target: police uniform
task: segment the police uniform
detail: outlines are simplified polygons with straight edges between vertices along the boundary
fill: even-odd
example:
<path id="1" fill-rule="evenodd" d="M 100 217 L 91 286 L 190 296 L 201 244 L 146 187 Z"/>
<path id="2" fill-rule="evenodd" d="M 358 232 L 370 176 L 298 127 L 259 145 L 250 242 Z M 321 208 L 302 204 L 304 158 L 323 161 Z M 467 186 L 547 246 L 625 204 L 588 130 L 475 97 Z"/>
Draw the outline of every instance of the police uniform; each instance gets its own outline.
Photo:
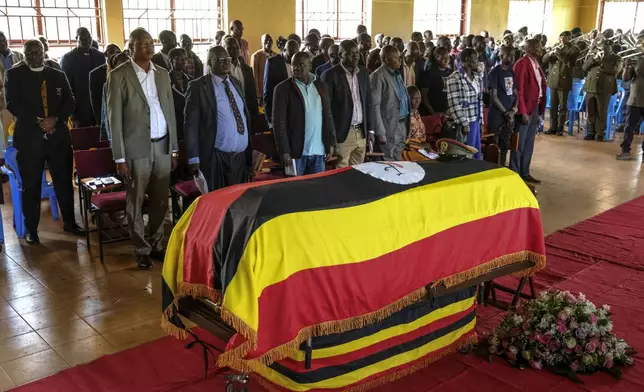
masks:
<path id="1" fill-rule="evenodd" d="M 74 110 L 75 102 L 70 86 L 64 73 L 45 65 L 40 72 L 34 71 L 25 63 L 6 71 L 5 84 L 5 93 L 7 108 L 16 119 L 13 138 L 13 145 L 18 150 L 17 159 L 23 185 L 22 206 L 26 228 L 29 233 L 36 234 L 40 216 L 41 184 L 44 167 L 46 162 L 51 175 L 66 230 L 72 230 L 77 227 L 75 221 L 72 177 L 73 159 L 70 134 L 67 125 L 67 120 Z M 39 118 L 56 117 L 57 121 L 54 132 L 45 135 L 39 125 Z"/>
<path id="2" fill-rule="evenodd" d="M 550 120 L 551 122 L 550 133 L 561 132 L 567 118 L 567 106 L 568 96 L 573 84 L 573 69 L 579 54 L 579 49 L 572 44 L 568 43 L 559 50 L 545 55 L 542 62 L 549 65 L 549 73 L 547 85 L 551 90 Z"/>
<path id="3" fill-rule="evenodd" d="M 595 138 L 600 141 L 605 137 L 605 133 L 608 104 L 612 95 L 617 93 L 617 82 L 616 77 L 621 68 L 621 59 L 618 55 L 611 53 L 598 60 L 590 58 L 586 61 L 583 67 L 588 73 L 585 83 L 584 88 L 586 92 L 586 104 L 588 115 L 586 138 L 588 140 Z"/>

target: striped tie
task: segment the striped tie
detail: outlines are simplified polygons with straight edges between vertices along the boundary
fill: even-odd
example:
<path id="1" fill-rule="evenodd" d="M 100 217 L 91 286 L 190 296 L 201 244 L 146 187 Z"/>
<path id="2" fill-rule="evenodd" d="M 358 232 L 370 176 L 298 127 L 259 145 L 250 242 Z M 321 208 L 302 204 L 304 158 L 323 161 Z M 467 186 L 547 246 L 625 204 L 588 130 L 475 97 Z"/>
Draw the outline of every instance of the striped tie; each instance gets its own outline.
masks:
<path id="1" fill-rule="evenodd" d="M 222 81 L 224 85 L 225 89 L 236 123 L 238 133 L 243 135 L 245 132 L 244 125 L 241 113 L 237 104 L 234 96 L 227 79 Z"/>

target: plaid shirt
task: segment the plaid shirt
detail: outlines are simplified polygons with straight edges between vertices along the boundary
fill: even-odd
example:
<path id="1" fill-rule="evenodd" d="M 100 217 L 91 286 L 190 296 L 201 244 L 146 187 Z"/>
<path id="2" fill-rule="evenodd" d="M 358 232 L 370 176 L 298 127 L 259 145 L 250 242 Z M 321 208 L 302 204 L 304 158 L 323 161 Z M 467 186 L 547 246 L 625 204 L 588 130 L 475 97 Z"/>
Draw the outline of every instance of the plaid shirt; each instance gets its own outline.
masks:
<path id="1" fill-rule="evenodd" d="M 470 82 L 462 68 L 452 73 L 449 77 L 445 78 L 445 90 L 447 94 L 448 106 L 447 115 L 455 122 L 467 126 L 472 122 L 483 120 L 483 92 L 482 77 L 478 72 L 473 72 L 474 80 Z"/>

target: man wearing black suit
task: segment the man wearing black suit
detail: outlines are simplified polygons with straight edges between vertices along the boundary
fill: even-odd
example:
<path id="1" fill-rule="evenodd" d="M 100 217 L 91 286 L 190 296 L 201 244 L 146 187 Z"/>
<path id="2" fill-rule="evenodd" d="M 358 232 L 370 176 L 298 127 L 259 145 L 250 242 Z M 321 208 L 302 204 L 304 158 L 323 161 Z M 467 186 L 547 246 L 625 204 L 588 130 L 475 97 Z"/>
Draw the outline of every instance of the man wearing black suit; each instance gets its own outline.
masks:
<path id="1" fill-rule="evenodd" d="M 159 33 L 159 41 L 161 42 L 162 46 L 161 50 L 155 54 L 152 58 L 152 62 L 156 65 L 161 67 L 166 70 L 169 71 L 171 67 L 169 56 L 169 51 L 177 47 L 177 40 L 176 36 L 174 32 L 168 30 L 164 30 Z"/>
<path id="2" fill-rule="evenodd" d="M 31 244 L 40 242 L 37 232 L 40 217 L 41 185 L 43 172 L 46 162 L 51 174 L 62 215 L 65 231 L 77 235 L 84 235 L 84 231 L 79 228 L 75 220 L 72 176 L 73 162 L 71 139 L 67 125 L 67 119 L 74 109 L 74 97 L 64 73 L 48 66 L 44 66 L 44 49 L 40 40 L 29 40 L 24 44 L 25 63 L 6 71 L 5 85 L 7 109 L 15 117 L 14 146 L 18 151 L 17 158 L 19 169 L 23 184 L 22 199 L 22 206 L 27 232 L 26 241 Z"/>
<path id="3" fill-rule="evenodd" d="M 250 115 L 251 123 L 255 120 L 259 113 L 256 88 L 252 68 L 248 65 L 244 64 L 240 59 L 241 52 L 239 42 L 235 37 L 229 37 L 224 40 L 223 45 L 231 59 L 231 75 L 239 81 L 244 95 L 246 107 Z M 253 129 L 252 124 L 249 125 L 249 129 Z"/>
<path id="4" fill-rule="evenodd" d="M 239 81 L 231 76 L 231 57 L 222 46 L 211 47 L 208 53 L 208 65 L 211 73 L 189 83 L 186 98 L 184 128 L 186 152 L 190 171 L 197 174 L 199 170 L 204 174 L 209 191 L 245 182 L 248 176 L 248 170 L 252 165 L 252 150 L 250 140 L 250 120 Z"/>
<path id="5" fill-rule="evenodd" d="M 367 140 L 373 145 L 375 138 L 375 133 L 371 124 L 372 111 L 371 102 L 371 86 L 367 69 L 358 65 L 361 55 L 355 42 L 346 39 L 340 45 L 340 55 L 341 63 L 333 67 L 322 74 L 321 78 L 328 86 L 331 111 L 334 119 L 337 143 L 337 153 L 340 157 L 338 164 L 339 168 L 363 163 L 367 149 Z"/>
<path id="6" fill-rule="evenodd" d="M 311 59 L 307 53 L 299 52 L 292 57 L 293 71 L 293 76 L 279 84 L 275 89 L 273 110 L 274 128 L 274 133 L 277 146 L 284 163 L 288 168 L 292 165 L 294 159 L 296 175 L 303 175 L 319 173 L 325 171 L 325 157 L 333 155 L 336 145 L 334 124 L 329 105 L 328 90 L 326 84 L 311 73 Z"/>
<path id="7" fill-rule="evenodd" d="M 312 69 L 313 73 L 321 66 L 325 64 L 325 63 L 329 61 L 329 57 L 328 53 L 329 49 L 334 43 L 333 38 L 329 37 L 323 37 L 320 42 L 320 53 L 313 57 L 312 62 Z"/>
<path id="8" fill-rule="evenodd" d="M 96 125 L 100 122 L 100 116 L 95 119 L 92 109 L 91 104 L 89 84 L 89 75 L 92 70 L 106 62 L 104 54 L 92 47 L 92 36 L 88 29 L 84 27 L 79 27 L 76 32 L 76 37 L 78 46 L 63 56 L 60 63 L 62 70 L 66 75 L 77 103 L 76 104 L 72 119 L 75 127 L 84 127 Z"/>
<path id="9" fill-rule="evenodd" d="M 266 63 L 264 78 L 264 94 L 265 114 L 269 125 L 272 124 L 273 100 L 273 96 L 275 88 L 278 84 L 292 76 L 291 59 L 299 50 L 300 44 L 295 40 L 291 39 L 286 43 L 284 51 L 278 55 L 268 59 Z"/>
<path id="10" fill-rule="evenodd" d="M 102 102 L 103 94 L 103 88 L 107 80 L 107 63 L 92 70 L 89 75 L 89 91 L 91 99 L 91 106 L 94 118 L 100 121 L 101 117 Z M 109 62 L 110 57 L 121 52 L 120 48 L 115 44 L 108 44 L 104 53 L 106 60 Z"/>

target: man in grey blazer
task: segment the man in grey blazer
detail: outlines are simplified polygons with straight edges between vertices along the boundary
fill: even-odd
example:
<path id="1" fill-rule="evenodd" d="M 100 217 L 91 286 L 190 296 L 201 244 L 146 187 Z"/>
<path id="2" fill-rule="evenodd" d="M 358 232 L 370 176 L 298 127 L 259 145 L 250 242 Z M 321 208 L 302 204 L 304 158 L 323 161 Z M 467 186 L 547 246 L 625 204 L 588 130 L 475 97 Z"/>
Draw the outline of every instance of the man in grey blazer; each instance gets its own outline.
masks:
<path id="1" fill-rule="evenodd" d="M 112 150 L 118 173 L 125 181 L 127 196 L 126 213 L 139 268 L 146 269 L 153 266 L 151 258 L 163 260 L 164 254 L 162 246 L 164 220 L 168 207 L 168 192 L 170 181 L 170 170 L 176 167 L 178 147 L 174 106 L 170 79 L 167 71 L 154 65 L 151 61 L 154 50 L 154 44 L 151 35 L 143 29 L 134 29 L 129 38 L 129 47 L 132 59 L 108 73 L 107 97 L 109 121 L 112 135 Z M 148 196 L 148 225 L 149 239 L 145 235 L 145 228 L 142 213 L 142 208 L 146 195 Z"/>
<path id="2" fill-rule="evenodd" d="M 396 47 L 388 45 L 381 49 L 382 65 L 370 75 L 372 90 L 372 102 L 374 114 L 373 126 L 382 150 L 385 160 L 392 161 L 402 160 L 402 155 L 409 128 L 410 101 L 400 71 L 400 52 Z"/>

